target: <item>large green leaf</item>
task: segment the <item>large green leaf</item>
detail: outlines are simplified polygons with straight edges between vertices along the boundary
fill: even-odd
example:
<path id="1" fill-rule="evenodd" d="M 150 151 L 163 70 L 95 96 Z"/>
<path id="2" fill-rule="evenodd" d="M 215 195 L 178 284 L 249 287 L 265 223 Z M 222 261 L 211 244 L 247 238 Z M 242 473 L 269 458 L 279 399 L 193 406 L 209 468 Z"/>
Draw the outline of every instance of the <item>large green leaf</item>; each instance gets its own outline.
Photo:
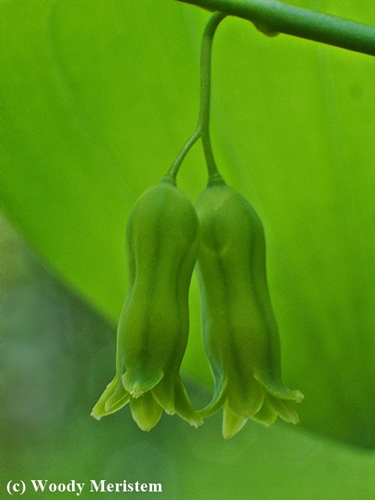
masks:
<path id="1" fill-rule="evenodd" d="M 362 447 L 373 448 L 375 431 L 375 333 L 374 197 L 375 193 L 375 66 L 373 58 L 284 36 L 268 39 L 243 20 L 227 18 L 220 27 L 214 48 L 212 133 L 218 163 L 227 180 L 253 203 L 264 221 L 267 235 L 270 285 L 281 333 L 285 381 L 305 393 L 306 400 L 299 409 L 302 422 L 297 439 L 304 440 L 303 427 Z M 10 0 L 0 2 L 2 30 L 2 153 L 1 192 L 3 208 L 30 243 L 59 275 L 115 323 L 122 305 L 126 282 L 124 229 L 129 211 L 139 194 L 161 177 L 194 127 L 198 112 L 199 38 L 208 13 L 167 0 L 81 0 L 74 2 L 41 0 Z M 184 369 L 198 380 L 208 384 L 210 377 L 200 340 L 199 303 L 195 283 L 192 292 L 192 329 Z M 304 1 L 297 4 L 375 25 L 375 14 L 371 0 L 330 2 Z M 182 167 L 180 186 L 194 198 L 205 185 L 205 165 L 198 147 L 192 151 Z M 351 458 L 341 463 L 342 450 L 319 443 L 346 475 L 355 470 Z M 276 432 L 268 445 L 280 449 L 287 440 Z M 353 462 L 360 463 L 362 458 L 354 453 Z"/>

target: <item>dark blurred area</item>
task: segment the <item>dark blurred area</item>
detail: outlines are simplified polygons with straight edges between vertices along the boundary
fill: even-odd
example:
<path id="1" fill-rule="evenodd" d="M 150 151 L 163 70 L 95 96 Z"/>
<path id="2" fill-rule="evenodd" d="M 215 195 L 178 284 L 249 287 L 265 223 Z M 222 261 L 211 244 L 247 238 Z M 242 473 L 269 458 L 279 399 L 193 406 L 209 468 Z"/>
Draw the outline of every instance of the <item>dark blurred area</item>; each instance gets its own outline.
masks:
<path id="1" fill-rule="evenodd" d="M 22 458 L 22 451 L 58 434 L 64 430 L 69 415 L 80 410 L 87 416 L 98 395 L 98 386 L 103 387 L 107 371 L 111 371 L 114 357 L 114 341 L 115 329 L 96 313 L 81 299 L 60 282 L 25 244 L 5 217 L 1 214 L 1 247 L 0 254 L 1 276 L 1 385 L 0 440 L 8 462 L 19 462 Z M 100 366 L 96 365 L 100 357 Z"/>

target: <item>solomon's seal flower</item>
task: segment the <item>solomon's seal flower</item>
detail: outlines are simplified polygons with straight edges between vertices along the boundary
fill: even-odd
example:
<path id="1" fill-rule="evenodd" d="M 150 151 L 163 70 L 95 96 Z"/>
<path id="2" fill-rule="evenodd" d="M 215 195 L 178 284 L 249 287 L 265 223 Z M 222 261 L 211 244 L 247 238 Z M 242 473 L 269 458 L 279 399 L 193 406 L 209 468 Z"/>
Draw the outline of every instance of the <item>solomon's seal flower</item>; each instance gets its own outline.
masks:
<path id="1" fill-rule="evenodd" d="M 92 410 L 92 416 L 97 419 L 115 412 L 129 402 L 133 418 L 141 429 L 149 430 L 158 423 L 163 410 L 170 415 L 176 413 L 192 425 L 197 426 L 203 422 L 192 406 L 179 374 L 180 366 L 187 344 L 189 324 L 188 309 L 188 293 L 192 272 L 196 261 L 198 245 L 198 220 L 194 207 L 185 194 L 178 189 L 172 176 L 165 176 L 159 184 L 146 191 L 137 201 L 130 215 L 127 226 L 128 288 L 125 302 L 118 326 L 117 337 L 116 374 Z"/>
<path id="2" fill-rule="evenodd" d="M 260 220 L 253 208 L 238 192 L 227 186 L 219 174 L 214 174 L 210 179 L 207 187 L 198 198 L 195 205 L 200 223 L 200 248 L 198 256 L 198 275 L 202 299 L 203 334 L 207 353 L 215 381 L 215 390 L 211 403 L 199 413 L 204 417 L 211 414 L 224 404 L 223 433 L 225 437 L 231 437 L 241 429 L 249 417 L 266 425 L 272 424 L 279 415 L 286 422 L 297 423 L 299 417 L 289 402 L 303 400 L 303 395 L 298 391 L 291 391 L 284 386 L 281 380 L 280 360 L 278 331 L 271 304 L 266 277 L 264 231 Z"/>

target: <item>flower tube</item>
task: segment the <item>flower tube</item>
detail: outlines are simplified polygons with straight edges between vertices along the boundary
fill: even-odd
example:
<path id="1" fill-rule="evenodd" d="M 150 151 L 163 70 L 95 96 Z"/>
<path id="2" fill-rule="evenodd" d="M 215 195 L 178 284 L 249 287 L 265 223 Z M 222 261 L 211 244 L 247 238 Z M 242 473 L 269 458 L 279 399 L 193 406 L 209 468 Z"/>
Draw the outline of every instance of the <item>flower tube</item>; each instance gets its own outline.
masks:
<path id="1" fill-rule="evenodd" d="M 203 422 L 192 406 L 179 373 L 181 362 L 187 345 L 189 325 L 188 294 L 191 277 L 197 256 L 198 242 L 198 220 L 194 207 L 185 194 L 176 187 L 175 180 L 170 176 L 164 176 L 160 183 L 146 191 L 136 202 L 127 225 L 128 286 L 127 294 L 117 330 L 116 374 L 92 410 L 92 416 L 97 419 L 115 412 L 129 403 L 133 418 L 141 429 L 149 430 L 157 424 L 164 410 L 168 414 L 177 414 L 195 427 Z"/>
<path id="2" fill-rule="evenodd" d="M 264 230 L 260 219 L 250 204 L 238 192 L 227 186 L 219 174 L 214 174 L 210 179 L 207 187 L 198 198 L 195 204 L 200 225 L 200 247 L 198 255 L 197 268 L 202 300 L 202 323 L 205 346 L 215 381 L 215 390 L 212 401 L 199 413 L 205 418 L 224 405 L 223 431 L 224 437 L 230 438 L 241 429 L 249 418 L 270 426 L 279 417 L 288 422 L 298 423 L 298 416 L 290 402 L 303 400 L 303 395 L 298 391 L 291 391 L 284 386 L 281 379 L 279 336 L 269 294 L 266 275 Z"/>

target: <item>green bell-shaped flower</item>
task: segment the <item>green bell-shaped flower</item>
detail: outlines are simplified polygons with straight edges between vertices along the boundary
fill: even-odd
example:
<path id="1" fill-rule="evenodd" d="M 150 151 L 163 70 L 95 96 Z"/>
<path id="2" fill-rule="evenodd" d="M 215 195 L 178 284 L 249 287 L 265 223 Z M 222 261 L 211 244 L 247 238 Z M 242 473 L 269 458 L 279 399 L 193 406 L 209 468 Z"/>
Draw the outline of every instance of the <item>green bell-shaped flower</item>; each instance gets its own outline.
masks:
<path id="1" fill-rule="evenodd" d="M 136 202 L 127 223 L 128 288 L 125 302 L 118 326 L 117 338 L 116 374 L 92 410 L 92 416 L 97 419 L 115 412 L 129 402 L 133 418 L 141 429 L 149 430 L 158 423 L 163 410 L 169 414 L 177 414 L 195 427 L 203 422 L 192 406 L 179 373 L 181 362 L 187 345 L 189 325 L 188 294 L 192 272 L 196 261 L 198 246 L 198 219 L 193 205 L 184 193 L 177 188 L 173 177 L 165 176 L 160 183 L 146 191 Z"/>
<path id="2" fill-rule="evenodd" d="M 227 186 L 221 177 L 217 175 L 211 178 L 206 189 L 202 192 L 195 203 L 200 225 L 200 246 L 197 269 L 202 299 L 203 334 L 207 353 L 215 381 L 215 391 L 211 403 L 199 413 L 205 418 L 224 405 L 223 433 L 225 437 L 231 437 L 241 429 L 249 418 L 270 426 L 278 416 L 288 422 L 298 423 L 298 416 L 289 401 L 302 401 L 303 395 L 298 391 L 291 391 L 284 386 L 281 380 L 279 338 L 269 294 L 266 275 L 264 230 L 260 219 L 250 204 L 238 192 Z"/>

